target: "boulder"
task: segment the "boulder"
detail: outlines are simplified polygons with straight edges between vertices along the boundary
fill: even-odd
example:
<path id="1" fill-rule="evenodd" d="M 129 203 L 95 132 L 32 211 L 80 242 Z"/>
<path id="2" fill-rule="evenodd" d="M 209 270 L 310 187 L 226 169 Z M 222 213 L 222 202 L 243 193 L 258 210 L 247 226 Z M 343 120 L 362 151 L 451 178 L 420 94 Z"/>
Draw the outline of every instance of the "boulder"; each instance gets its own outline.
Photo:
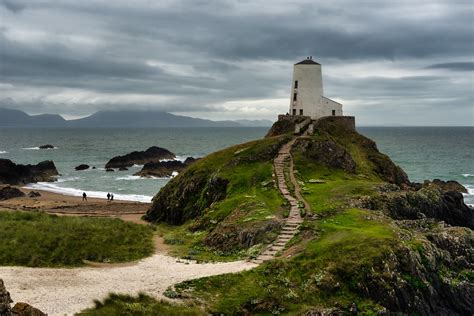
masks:
<path id="1" fill-rule="evenodd" d="M 26 303 L 22 302 L 17 302 L 13 308 L 12 307 L 11 314 L 13 316 L 48 316 L 40 310 Z"/>
<path id="2" fill-rule="evenodd" d="M 467 189 L 462 185 L 456 181 L 451 180 L 449 181 L 444 181 L 439 179 L 435 179 L 431 181 L 425 181 L 423 185 L 424 186 L 436 186 L 440 188 L 445 192 L 452 191 L 454 191 L 462 193 L 468 193 Z"/>
<path id="3" fill-rule="evenodd" d="M 183 162 L 176 160 L 167 161 L 155 162 L 146 163 L 140 171 L 134 174 L 143 177 L 171 177 L 174 172 L 180 172 L 184 169 L 189 165 L 198 160 L 192 157 L 189 157 Z"/>
<path id="4" fill-rule="evenodd" d="M 41 196 L 40 192 L 36 191 L 31 191 L 28 193 L 28 197 L 32 198 L 39 197 Z"/>
<path id="5" fill-rule="evenodd" d="M 158 162 L 164 159 L 174 159 L 176 155 L 166 149 L 154 146 L 144 151 L 135 151 L 131 153 L 121 156 L 116 156 L 109 160 L 105 166 L 105 168 L 111 168 L 130 167 L 136 164 L 143 165 L 150 162 Z"/>
<path id="6" fill-rule="evenodd" d="M 9 186 L 4 186 L 6 187 L 0 188 L 0 200 L 6 200 L 18 197 L 22 197 L 26 195 L 25 194 L 17 188 Z"/>
<path id="7" fill-rule="evenodd" d="M 10 184 L 14 185 L 31 183 L 40 182 L 49 182 L 56 181 L 55 176 L 59 175 L 53 161 L 44 161 L 39 163 L 35 165 L 26 165 L 16 164 L 8 159 L 0 159 L 0 183 L 6 184 Z"/>
<path id="8" fill-rule="evenodd" d="M 53 149 L 56 147 L 50 144 L 46 144 L 44 145 L 39 146 L 39 149 Z"/>
<path id="9" fill-rule="evenodd" d="M 86 170 L 90 168 L 90 166 L 86 164 L 81 164 L 75 167 L 76 172 L 77 171 Z"/>

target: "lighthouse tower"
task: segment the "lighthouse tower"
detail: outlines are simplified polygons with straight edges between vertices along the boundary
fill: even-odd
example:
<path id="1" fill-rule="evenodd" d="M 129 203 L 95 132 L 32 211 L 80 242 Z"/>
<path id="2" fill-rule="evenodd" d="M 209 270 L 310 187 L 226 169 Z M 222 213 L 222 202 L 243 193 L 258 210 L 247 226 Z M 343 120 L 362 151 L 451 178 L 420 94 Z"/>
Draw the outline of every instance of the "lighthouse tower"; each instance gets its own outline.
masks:
<path id="1" fill-rule="evenodd" d="M 306 59 L 294 65 L 290 104 L 290 115 L 297 116 L 309 116 L 312 120 L 327 116 L 342 116 L 342 104 L 334 101 L 328 98 L 324 97 L 323 92 L 322 74 L 321 65 L 313 60 L 311 56 Z"/>

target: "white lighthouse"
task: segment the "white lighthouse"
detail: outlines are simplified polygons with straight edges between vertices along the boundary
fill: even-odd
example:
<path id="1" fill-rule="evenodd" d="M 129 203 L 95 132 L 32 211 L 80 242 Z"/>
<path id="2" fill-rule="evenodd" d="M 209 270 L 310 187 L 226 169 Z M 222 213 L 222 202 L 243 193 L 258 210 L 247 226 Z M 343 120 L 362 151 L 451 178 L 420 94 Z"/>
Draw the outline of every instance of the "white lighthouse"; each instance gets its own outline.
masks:
<path id="1" fill-rule="evenodd" d="M 306 59 L 294 65 L 290 104 L 290 115 L 297 116 L 307 116 L 314 120 L 326 116 L 343 116 L 342 104 L 325 97 L 323 94 L 322 74 L 321 65 L 313 60 L 311 56 Z"/>

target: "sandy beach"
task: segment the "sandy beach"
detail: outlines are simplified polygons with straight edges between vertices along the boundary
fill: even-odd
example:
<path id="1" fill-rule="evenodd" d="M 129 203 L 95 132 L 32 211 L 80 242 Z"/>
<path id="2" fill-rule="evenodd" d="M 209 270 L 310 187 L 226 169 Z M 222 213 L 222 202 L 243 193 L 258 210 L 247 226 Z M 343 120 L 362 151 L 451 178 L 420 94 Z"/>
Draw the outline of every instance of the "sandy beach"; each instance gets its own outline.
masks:
<path id="1" fill-rule="evenodd" d="M 72 315 L 85 309 L 94 306 L 94 300 L 103 300 L 110 292 L 135 295 L 142 291 L 156 298 L 163 298 L 162 292 L 170 285 L 186 280 L 208 276 L 241 271 L 253 268 L 255 264 L 243 261 L 226 263 L 198 264 L 194 262 L 182 260 L 166 255 L 166 245 L 162 244 L 161 239 L 157 236 L 155 241 L 156 247 L 155 254 L 140 261 L 121 264 L 100 264 L 77 268 L 38 268 L 16 267 L 0 267 L 0 276 L 3 280 L 14 302 L 26 302 L 38 308 L 49 315 Z M 143 224 L 148 224 L 140 219 L 150 205 L 146 203 L 115 201 L 109 202 L 105 199 L 99 199 L 89 198 L 87 202 L 83 201 L 81 197 L 69 196 L 44 191 L 34 190 L 40 192 L 41 196 L 33 198 L 25 197 L 16 198 L 0 202 L 0 210 L 35 211 L 42 211 L 63 216 L 89 216 L 112 217 Z M 33 190 L 20 188 L 23 192 L 27 194 Z"/>
<path id="2" fill-rule="evenodd" d="M 47 213 L 68 216 L 83 216 L 106 217 L 114 217 L 138 223 L 144 223 L 141 218 L 146 212 L 151 204 L 147 203 L 122 201 L 115 201 L 109 202 L 106 198 L 102 199 L 94 198 L 87 198 L 87 201 L 82 201 L 82 197 L 64 195 L 47 191 L 39 190 L 27 189 L 19 186 L 15 186 L 27 195 L 32 191 L 38 191 L 42 196 L 31 198 L 27 196 L 1 201 L 0 202 L 0 210 L 3 209 L 25 211 L 42 211 Z"/>

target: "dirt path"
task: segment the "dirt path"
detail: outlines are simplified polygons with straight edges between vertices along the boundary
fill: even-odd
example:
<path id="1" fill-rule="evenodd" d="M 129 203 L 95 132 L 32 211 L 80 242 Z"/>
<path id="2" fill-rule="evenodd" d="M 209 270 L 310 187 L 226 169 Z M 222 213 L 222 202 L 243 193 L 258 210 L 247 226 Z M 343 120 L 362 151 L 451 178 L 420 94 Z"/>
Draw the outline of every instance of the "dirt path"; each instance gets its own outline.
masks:
<path id="1" fill-rule="evenodd" d="M 198 264 L 159 254 L 155 254 L 151 257 L 145 259 L 134 265 L 127 266 L 100 268 L 89 267 L 69 269 L 65 268 L 36 268 L 14 267 L 0 267 L 0 276 L 4 281 L 7 288 L 15 302 L 21 301 L 26 302 L 38 308 L 49 315 L 69 315 L 79 312 L 84 309 L 94 306 L 93 300 L 103 300 L 111 292 L 134 295 L 143 292 L 160 299 L 164 290 L 169 286 L 185 280 L 227 273 L 232 273 L 250 269 L 256 266 L 252 263 L 241 261 L 225 263 L 207 264 Z"/>
<path id="2" fill-rule="evenodd" d="M 300 214 L 299 203 L 303 203 L 306 209 L 309 210 L 309 205 L 303 198 L 301 194 L 299 185 L 294 174 L 293 166 L 294 166 L 291 154 L 291 149 L 297 138 L 295 137 L 289 142 L 282 146 L 277 156 L 274 160 L 274 168 L 279 190 L 283 196 L 290 204 L 290 211 L 283 227 L 275 241 L 264 250 L 253 262 L 259 264 L 265 261 L 273 259 L 297 233 L 299 226 L 303 221 Z M 285 171 L 288 171 L 289 175 L 289 181 L 291 182 L 294 189 L 294 197 L 288 188 L 286 179 L 285 178 Z M 306 132 L 302 135 L 302 136 L 306 136 Z"/>

